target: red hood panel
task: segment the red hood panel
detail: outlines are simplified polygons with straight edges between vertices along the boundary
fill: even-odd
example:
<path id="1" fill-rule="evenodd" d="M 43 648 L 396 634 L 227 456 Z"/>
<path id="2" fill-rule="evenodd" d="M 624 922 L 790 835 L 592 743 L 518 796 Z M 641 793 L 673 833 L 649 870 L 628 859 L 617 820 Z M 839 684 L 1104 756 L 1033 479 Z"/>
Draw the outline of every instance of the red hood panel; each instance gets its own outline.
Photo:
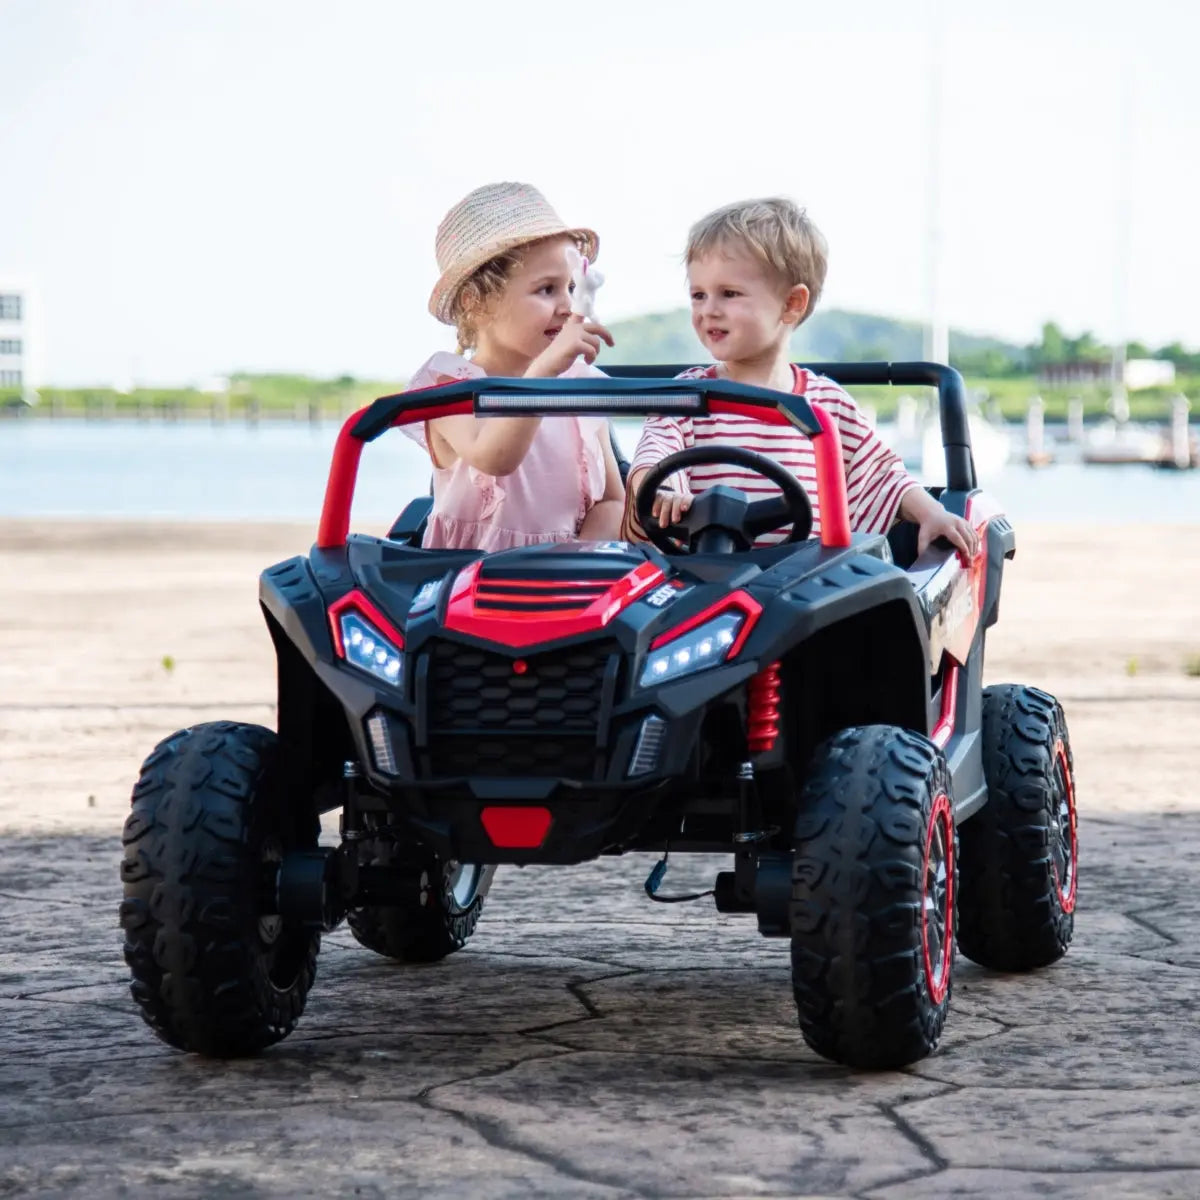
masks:
<path id="1" fill-rule="evenodd" d="M 476 561 L 457 574 L 447 605 L 444 628 L 517 649 L 599 630 L 613 620 L 622 610 L 664 580 L 664 571 L 646 559 L 616 577 L 611 570 L 590 578 L 585 569 L 574 579 L 554 571 L 550 577 L 536 578 L 526 569 L 504 570 L 495 559 Z"/>

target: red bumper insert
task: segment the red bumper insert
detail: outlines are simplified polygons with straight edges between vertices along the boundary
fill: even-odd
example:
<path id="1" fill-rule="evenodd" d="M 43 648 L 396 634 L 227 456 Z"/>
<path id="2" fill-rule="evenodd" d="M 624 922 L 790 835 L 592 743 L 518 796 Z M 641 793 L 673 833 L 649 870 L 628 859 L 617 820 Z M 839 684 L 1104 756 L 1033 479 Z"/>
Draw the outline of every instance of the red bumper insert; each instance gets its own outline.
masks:
<path id="1" fill-rule="evenodd" d="M 481 821 L 492 843 L 498 848 L 513 849 L 535 849 L 542 845 L 549 830 L 552 818 L 549 810 L 543 807 L 488 806 L 481 810 Z"/>

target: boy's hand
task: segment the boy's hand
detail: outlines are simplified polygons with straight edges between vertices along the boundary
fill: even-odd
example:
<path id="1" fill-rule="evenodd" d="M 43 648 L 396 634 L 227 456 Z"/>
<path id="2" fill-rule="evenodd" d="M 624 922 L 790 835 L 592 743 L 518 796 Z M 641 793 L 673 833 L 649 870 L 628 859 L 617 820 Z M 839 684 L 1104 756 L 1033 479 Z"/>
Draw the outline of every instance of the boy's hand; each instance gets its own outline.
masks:
<path id="1" fill-rule="evenodd" d="M 585 320 L 582 314 L 572 314 L 547 348 L 535 358 L 525 372 L 525 377 L 553 378 L 565 372 L 579 355 L 583 355 L 587 363 L 592 363 L 599 353 L 602 341 L 613 346 L 613 338 L 607 329 L 597 322 Z"/>
<path id="2" fill-rule="evenodd" d="M 652 512 L 661 527 L 665 528 L 678 522 L 682 515 L 690 509 L 693 499 L 691 495 L 668 489 L 660 489 L 655 496 L 652 507 Z"/>
<path id="3" fill-rule="evenodd" d="M 924 553 L 930 544 L 939 537 L 946 538 L 960 553 L 966 565 L 979 549 L 979 538 L 975 529 L 963 518 L 949 512 L 940 504 L 935 504 L 935 509 L 923 514 L 918 528 L 918 556 Z"/>

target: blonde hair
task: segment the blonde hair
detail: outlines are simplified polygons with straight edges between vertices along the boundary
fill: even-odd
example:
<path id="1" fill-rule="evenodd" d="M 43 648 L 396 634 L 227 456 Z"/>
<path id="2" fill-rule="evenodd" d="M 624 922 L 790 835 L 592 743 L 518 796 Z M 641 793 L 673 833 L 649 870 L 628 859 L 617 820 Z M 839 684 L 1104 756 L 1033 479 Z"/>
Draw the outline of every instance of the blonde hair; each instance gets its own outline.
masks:
<path id="1" fill-rule="evenodd" d="M 728 204 L 702 217 L 690 228 L 684 262 L 689 265 L 697 258 L 736 245 L 743 247 L 777 274 L 788 288 L 803 284 L 809 290 L 809 303 L 801 322 L 811 313 L 821 293 L 826 275 L 828 248 L 826 240 L 804 209 L 787 198 L 774 197 Z"/>
<path id="2" fill-rule="evenodd" d="M 475 270 L 461 286 L 451 301 L 450 314 L 457 330 L 457 354 L 462 355 L 476 346 L 478 334 L 478 322 L 491 302 L 502 294 L 513 274 L 523 260 L 522 246 L 491 259 Z"/>

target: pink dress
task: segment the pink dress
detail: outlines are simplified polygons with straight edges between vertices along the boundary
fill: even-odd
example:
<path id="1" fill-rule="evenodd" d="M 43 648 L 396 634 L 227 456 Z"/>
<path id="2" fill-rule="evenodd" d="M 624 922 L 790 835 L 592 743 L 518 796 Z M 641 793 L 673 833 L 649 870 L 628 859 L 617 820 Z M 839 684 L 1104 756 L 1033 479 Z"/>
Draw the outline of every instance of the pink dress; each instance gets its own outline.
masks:
<path id="1" fill-rule="evenodd" d="M 606 484 L 604 448 L 608 438 L 607 417 L 571 416 L 543 418 L 526 456 L 513 474 L 501 477 L 488 475 L 458 459 L 448 467 L 434 466 L 434 502 L 423 543 L 426 548 L 469 548 L 494 551 L 518 546 L 572 540 L 590 508 L 603 497 Z M 419 368 L 410 382 L 409 390 L 483 376 L 484 372 L 463 357 L 440 351 Z M 424 424 L 405 426 L 404 431 L 429 450 Z M 602 373 L 578 361 L 562 377 Z"/>

